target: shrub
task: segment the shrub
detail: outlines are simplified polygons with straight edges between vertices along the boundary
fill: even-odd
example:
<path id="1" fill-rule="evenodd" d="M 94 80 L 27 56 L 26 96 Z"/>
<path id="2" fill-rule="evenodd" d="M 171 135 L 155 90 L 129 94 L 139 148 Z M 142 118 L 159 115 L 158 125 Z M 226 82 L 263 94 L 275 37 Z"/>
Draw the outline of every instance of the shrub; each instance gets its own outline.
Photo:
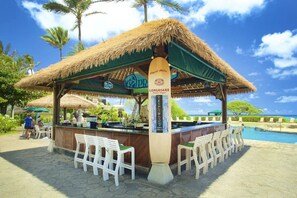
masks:
<path id="1" fill-rule="evenodd" d="M 18 123 L 17 122 L 16 120 L 11 118 L 7 116 L 4 116 L 0 114 L 0 133 L 5 133 L 10 131 L 14 128 L 16 128 Z"/>

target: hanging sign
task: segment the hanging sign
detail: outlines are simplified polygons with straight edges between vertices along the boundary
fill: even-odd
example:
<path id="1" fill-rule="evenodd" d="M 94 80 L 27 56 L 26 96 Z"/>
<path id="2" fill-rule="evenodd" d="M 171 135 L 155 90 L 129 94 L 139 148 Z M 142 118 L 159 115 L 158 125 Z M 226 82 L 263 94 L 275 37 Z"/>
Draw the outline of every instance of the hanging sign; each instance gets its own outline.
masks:
<path id="1" fill-rule="evenodd" d="M 112 82 L 108 81 L 105 81 L 104 84 L 104 89 L 108 89 L 108 90 L 113 88 L 113 86 Z"/>
<path id="2" fill-rule="evenodd" d="M 144 88 L 148 88 L 148 82 L 146 78 L 144 78 L 141 74 L 135 73 L 137 74 L 132 74 L 127 76 L 124 80 L 124 85 L 126 89 L 135 89 Z M 171 80 L 174 80 L 178 78 L 178 72 L 176 71 L 171 74 Z M 162 84 L 162 79 L 156 79 L 157 81 L 156 83 L 160 85 Z"/>
<path id="3" fill-rule="evenodd" d="M 142 88 L 146 88 L 148 87 L 148 83 L 147 79 L 145 79 L 142 75 L 138 74 L 130 74 L 132 75 L 128 75 L 124 80 L 124 85 L 126 89 L 133 89 Z"/>

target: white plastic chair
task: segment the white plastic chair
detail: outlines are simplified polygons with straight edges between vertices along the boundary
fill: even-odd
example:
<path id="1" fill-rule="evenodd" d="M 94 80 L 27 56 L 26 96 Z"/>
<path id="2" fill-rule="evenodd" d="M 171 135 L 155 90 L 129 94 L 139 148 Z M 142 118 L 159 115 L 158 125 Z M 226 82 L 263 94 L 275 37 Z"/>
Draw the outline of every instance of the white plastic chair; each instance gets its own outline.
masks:
<path id="1" fill-rule="evenodd" d="M 88 135 L 84 135 L 85 145 L 86 145 L 85 150 L 85 152 L 83 160 L 83 169 L 86 173 L 87 171 L 87 165 L 92 166 L 94 175 L 98 175 L 98 169 L 96 167 L 95 154 L 94 156 L 91 152 L 93 150 L 90 148 L 94 147 L 95 149 L 95 153 L 96 155 L 96 151 L 99 149 L 97 143 L 96 145 L 97 139 L 97 137 L 96 136 Z"/>
<path id="2" fill-rule="evenodd" d="M 83 156 L 82 158 L 79 157 L 80 149 L 80 145 L 82 144 L 86 145 L 85 144 L 84 134 L 79 134 L 75 133 L 76 147 L 76 149 L 74 157 L 74 167 L 77 168 L 78 166 L 78 162 L 83 163 L 83 158 L 84 160 Z"/>
<path id="3" fill-rule="evenodd" d="M 95 143 L 95 154 L 94 163 L 95 168 L 93 169 L 94 173 L 94 175 L 98 175 L 98 168 L 102 170 L 102 173 L 104 170 L 104 163 L 105 157 L 103 157 L 103 149 L 105 146 L 105 142 L 107 139 L 108 138 L 96 136 Z"/>
<path id="4" fill-rule="evenodd" d="M 206 140 L 205 136 L 200 136 L 196 138 L 194 142 L 188 142 L 183 144 L 179 144 L 178 147 L 178 175 L 181 175 L 181 166 L 185 164 L 186 164 L 186 170 L 190 170 L 191 168 L 191 161 L 194 160 L 196 169 L 195 179 L 199 179 L 200 170 L 203 169 L 203 174 L 204 174 L 208 171 L 207 160 L 206 148 L 205 146 Z M 182 160 L 181 159 L 181 153 L 182 149 L 186 149 L 186 159 Z"/>
<path id="5" fill-rule="evenodd" d="M 208 171 L 208 167 L 210 163 L 210 167 L 213 168 L 214 166 L 214 156 L 212 150 L 212 141 L 213 133 L 203 136 L 204 142 L 205 140 L 206 161 L 206 172 Z"/>
<path id="6" fill-rule="evenodd" d="M 220 162 L 224 161 L 222 159 L 222 145 L 220 137 L 221 135 L 221 131 L 218 131 L 214 133 L 212 139 L 212 149 L 214 161 L 214 166 L 216 166 L 219 160 L 219 162 Z"/>
<path id="7" fill-rule="evenodd" d="M 264 117 L 261 117 L 259 122 L 263 123 L 264 121 Z"/>
<path id="8" fill-rule="evenodd" d="M 228 158 L 229 154 L 229 153 L 231 150 L 231 149 L 228 144 L 228 140 L 229 132 L 228 130 L 223 130 L 221 134 L 221 137 L 220 137 L 222 145 L 222 161 L 223 161 Z"/>
<path id="9" fill-rule="evenodd" d="M 238 127 L 234 129 L 234 137 L 235 147 L 235 151 L 236 153 L 241 150 L 244 146 L 244 142 L 242 136 L 242 127 Z"/>
<path id="10" fill-rule="evenodd" d="M 119 181 L 118 176 L 120 170 L 120 175 L 124 174 L 124 168 L 130 169 L 131 171 L 131 176 L 133 181 L 135 178 L 135 154 L 134 147 L 129 146 L 125 146 L 119 145 L 118 140 L 110 139 L 104 139 L 104 143 L 106 150 L 106 155 L 104 163 L 103 176 L 104 181 L 108 180 L 109 179 L 109 175 L 107 174 L 111 174 L 114 175 L 115 185 L 117 186 L 119 185 Z M 124 163 L 124 154 L 130 152 L 131 154 L 131 165 L 127 164 Z M 113 154 L 114 150 L 117 154 L 116 160 L 113 159 Z M 113 168 L 113 163 L 117 164 L 116 165 L 115 168 Z"/>
<path id="11" fill-rule="evenodd" d="M 34 128 L 35 134 L 35 139 L 38 138 L 39 139 L 43 133 L 43 135 L 46 135 L 49 133 L 47 131 L 43 129 L 42 131 L 37 124 L 36 126 L 35 124 Z"/>

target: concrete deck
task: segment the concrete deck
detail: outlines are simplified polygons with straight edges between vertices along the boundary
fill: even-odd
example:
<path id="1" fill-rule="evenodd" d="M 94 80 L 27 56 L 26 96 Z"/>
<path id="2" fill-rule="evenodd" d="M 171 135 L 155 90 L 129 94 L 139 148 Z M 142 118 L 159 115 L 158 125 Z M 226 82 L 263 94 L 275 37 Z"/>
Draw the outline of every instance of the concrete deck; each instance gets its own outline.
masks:
<path id="1" fill-rule="evenodd" d="M 297 197 L 297 171 L 296 167 L 297 161 L 297 145 L 284 144 L 255 141 L 246 141 L 246 145 L 243 151 L 233 154 L 224 162 L 219 164 L 197 180 L 194 179 L 194 168 L 189 172 L 182 172 L 181 176 L 175 175 L 174 180 L 170 183 L 164 186 L 154 184 L 147 182 L 146 175 L 136 174 L 136 178 L 133 182 L 128 174 L 119 177 L 120 184 L 119 187 L 115 187 L 113 177 L 108 181 L 104 182 L 100 173 L 99 176 L 94 176 L 90 167 L 88 172 L 83 172 L 82 167 L 75 169 L 73 165 L 73 159 L 64 155 L 47 152 L 48 140 L 37 140 L 33 139 L 27 140 L 20 139 L 18 134 L 10 135 L 0 136 L 0 197 L 4 198 L 9 197 L 103 197 L 135 197 L 148 198 L 157 197 L 163 198 L 172 197 L 181 197 L 185 198 L 198 197 L 275 197 Z"/>

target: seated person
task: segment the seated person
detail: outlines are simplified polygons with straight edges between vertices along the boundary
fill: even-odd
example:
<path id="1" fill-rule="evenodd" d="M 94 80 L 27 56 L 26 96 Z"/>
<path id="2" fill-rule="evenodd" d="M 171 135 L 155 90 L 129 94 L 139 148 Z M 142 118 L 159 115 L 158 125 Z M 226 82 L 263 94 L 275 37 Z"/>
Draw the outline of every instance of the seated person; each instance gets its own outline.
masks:
<path id="1" fill-rule="evenodd" d="M 38 119 L 38 124 L 39 128 L 42 128 L 44 125 L 43 120 L 42 122 L 41 118 Z"/>

